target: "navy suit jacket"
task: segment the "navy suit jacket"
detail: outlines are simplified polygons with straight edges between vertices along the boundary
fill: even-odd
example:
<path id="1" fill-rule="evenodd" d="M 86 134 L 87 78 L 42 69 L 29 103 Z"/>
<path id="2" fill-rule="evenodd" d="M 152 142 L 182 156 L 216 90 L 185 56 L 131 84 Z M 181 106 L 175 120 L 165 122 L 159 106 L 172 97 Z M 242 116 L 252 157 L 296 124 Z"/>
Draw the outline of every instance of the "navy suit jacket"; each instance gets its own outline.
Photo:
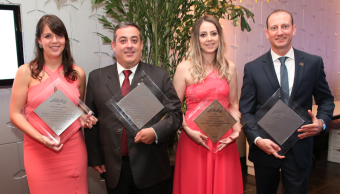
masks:
<path id="1" fill-rule="evenodd" d="M 312 110 L 313 96 L 318 108 L 317 119 L 323 119 L 327 125 L 332 118 L 334 107 L 334 99 L 329 88 L 324 70 L 324 66 L 322 58 L 319 56 L 313 55 L 294 49 L 295 63 L 295 73 L 294 82 L 290 98 L 290 101 L 293 100 L 308 112 L 308 109 Z M 265 103 L 280 86 L 276 75 L 271 54 L 269 50 L 268 52 L 253 61 L 246 64 L 244 68 L 244 74 L 243 83 L 239 105 L 242 116 L 249 120 Z M 278 159 L 271 155 L 268 155 L 254 144 L 253 145 L 255 138 L 259 136 L 251 129 L 245 125 L 243 129 L 250 145 L 249 152 L 249 160 L 257 164 L 270 167 L 278 167 L 282 160 Z M 310 167 L 312 160 L 313 137 L 308 137 L 297 142 L 292 148 L 294 155 L 300 168 Z"/>

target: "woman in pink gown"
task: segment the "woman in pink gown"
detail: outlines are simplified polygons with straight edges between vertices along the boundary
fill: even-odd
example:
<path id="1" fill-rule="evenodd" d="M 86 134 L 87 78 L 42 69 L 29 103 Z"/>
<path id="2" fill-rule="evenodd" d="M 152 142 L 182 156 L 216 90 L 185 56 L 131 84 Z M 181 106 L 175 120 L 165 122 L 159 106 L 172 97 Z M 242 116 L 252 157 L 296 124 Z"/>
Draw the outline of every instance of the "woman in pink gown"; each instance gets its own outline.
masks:
<path id="1" fill-rule="evenodd" d="M 178 144 L 176 156 L 175 171 L 173 189 L 173 194 L 239 194 L 243 193 L 242 175 L 237 145 L 235 141 L 238 137 L 241 130 L 241 125 L 239 122 L 240 114 L 238 111 L 237 80 L 235 64 L 225 59 L 225 46 L 222 29 L 217 19 L 212 16 L 204 16 L 197 20 L 193 28 L 189 55 L 189 59 L 178 65 L 174 79 L 174 86 L 181 101 L 186 93 L 187 111 L 182 125 L 183 129 Z M 193 120 L 200 112 L 195 112 L 195 108 L 203 101 L 215 98 L 210 94 L 215 92 L 222 97 L 217 98 L 222 104 L 238 121 L 234 126 L 215 143 L 213 143 Z"/>
<path id="2" fill-rule="evenodd" d="M 24 144 L 24 160 L 28 183 L 31 194 L 83 194 L 88 193 L 87 178 L 87 154 L 83 136 L 78 119 L 66 130 L 70 129 L 77 131 L 62 145 L 57 144 L 40 133 L 34 127 L 36 122 L 46 126 L 42 120 L 37 117 L 34 121 L 27 121 L 21 111 L 24 106 L 43 91 L 49 85 L 56 79 L 59 78 L 83 101 L 86 81 L 85 74 L 82 68 L 75 66 L 70 50 L 70 43 L 65 26 L 59 18 L 53 15 L 45 15 L 39 21 L 36 28 L 35 55 L 35 59 L 29 63 L 19 67 L 13 86 L 10 107 L 10 118 L 12 123 L 25 133 Z M 93 127 L 90 125 L 95 123 L 96 118 L 91 118 L 88 123 L 82 123 L 83 126 Z M 24 110 L 26 111 L 32 107 L 28 107 Z M 39 96 L 43 99 L 45 97 Z"/>

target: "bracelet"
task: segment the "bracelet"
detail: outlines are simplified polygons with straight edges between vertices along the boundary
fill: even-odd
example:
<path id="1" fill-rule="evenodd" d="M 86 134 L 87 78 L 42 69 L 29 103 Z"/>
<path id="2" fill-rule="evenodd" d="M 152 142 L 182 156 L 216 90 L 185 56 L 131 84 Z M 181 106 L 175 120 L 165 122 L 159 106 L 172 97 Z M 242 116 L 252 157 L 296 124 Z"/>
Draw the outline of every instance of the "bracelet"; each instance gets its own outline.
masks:
<path id="1" fill-rule="evenodd" d="M 240 122 L 240 119 L 234 119 L 238 122 Z"/>

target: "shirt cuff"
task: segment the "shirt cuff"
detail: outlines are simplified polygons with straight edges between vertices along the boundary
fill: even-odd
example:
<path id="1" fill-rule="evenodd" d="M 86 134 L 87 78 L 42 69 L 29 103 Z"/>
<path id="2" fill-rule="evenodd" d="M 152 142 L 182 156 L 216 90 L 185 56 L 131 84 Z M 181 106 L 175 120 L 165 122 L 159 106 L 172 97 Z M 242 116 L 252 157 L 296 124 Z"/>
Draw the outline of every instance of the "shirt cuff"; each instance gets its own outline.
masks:
<path id="1" fill-rule="evenodd" d="M 151 130 L 152 128 L 155 134 L 156 139 L 155 140 L 156 145 L 158 142 L 158 138 L 157 134 L 153 128 L 151 126 Z"/>
<path id="2" fill-rule="evenodd" d="M 254 141 L 255 146 L 256 144 L 256 143 L 259 138 L 262 138 L 260 137 L 256 137 Z"/>

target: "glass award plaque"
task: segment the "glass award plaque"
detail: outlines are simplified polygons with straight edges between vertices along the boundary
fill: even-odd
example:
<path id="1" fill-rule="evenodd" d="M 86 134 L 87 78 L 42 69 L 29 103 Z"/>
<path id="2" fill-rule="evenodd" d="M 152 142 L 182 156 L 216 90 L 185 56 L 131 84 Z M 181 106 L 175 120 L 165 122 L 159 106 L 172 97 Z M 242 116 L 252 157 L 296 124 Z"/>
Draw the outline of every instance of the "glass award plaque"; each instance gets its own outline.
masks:
<path id="1" fill-rule="evenodd" d="M 140 83 L 134 90 L 129 93 L 120 101 L 118 103 L 119 108 L 127 115 L 134 124 L 135 125 L 140 129 L 149 121 L 161 111 L 164 107 L 162 104 L 153 94 L 146 86 L 144 83 Z"/>
<path id="2" fill-rule="evenodd" d="M 288 106 L 284 103 L 281 89 L 278 89 L 267 101 L 246 124 L 253 130 L 262 138 L 270 139 L 282 149 L 277 153 L 280 155 L 285 155 L 294 144 L 299 140 L 298 136 L 300 133 L 296 131 L 303 125 L 312 123 L 312 120 L 307 111 L 302 108 L 292 100 L 290 100 Z"/>
<path id="3" fill-rule="evenodd" d="M 65 131 L 67 127 L 71 125 L 76 119 L 82 115 L 82 111 L 80 111 L 76 105 L 60 90 L 57 90 L 47 99 L 37 107 L 34 111 L 58 136 Z"/>
<path id="4" fill-rule="evenodd" d="M 123 98 L 118 100 L 121 95 L 121 91 L 119 91 L 105 104 L 113 113 L 124 125 L 128 130 L 132 134 L 135 136 L 141 129 L 151 127 L 159 121 L 170 111 L 174 109 L 171 102 L 163 93 L 144 71 L 141 71 L 141 79 L 138 85 Z M 136 77 L 140 77 L 139 75 L 135 75 Z"/>
<path id="5" fill-rule="evenodd" d="M 49 85 L 38 95 L 26 104 L 24 108 L 23 107 L 23 112 L 26 118 L 30 123 L 34 127 L 42 134 L 59 144 L 62 144 L 68 140 L 81 126 L 81 125 L 77 118 L 86 120 L 86 115 L 92 115 L 93 113 L 65 83 L 60 79 L 58 78 Z"/>
<path id="6" fill-rule="evenodd" d="M 204 109 L 201 113 L 194 121 L 205 133 L 215 144 L 236 122 L 236 121 L 233 117 L 222 105 L 216 98 L 208 107 Z"/>
<path id="7" fill-rule="evenodd" d="M 235 118 L 236 115 L 230 112 L 228 108 L 230 104 L 226 97 L 219 93 L 218 89 L 209 89 L 211 90 L 201 91 L 204 97 L 204 100 L 200 102 L 194 110 L 188 117 L 189 120 L 193 120 L 196 125 L 215 143 L 226 133 L 227 133 L 232 126 L 237 122 Z M 200 92 L 197 92 L 199 97 Z"/>

